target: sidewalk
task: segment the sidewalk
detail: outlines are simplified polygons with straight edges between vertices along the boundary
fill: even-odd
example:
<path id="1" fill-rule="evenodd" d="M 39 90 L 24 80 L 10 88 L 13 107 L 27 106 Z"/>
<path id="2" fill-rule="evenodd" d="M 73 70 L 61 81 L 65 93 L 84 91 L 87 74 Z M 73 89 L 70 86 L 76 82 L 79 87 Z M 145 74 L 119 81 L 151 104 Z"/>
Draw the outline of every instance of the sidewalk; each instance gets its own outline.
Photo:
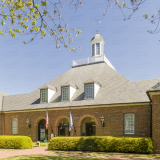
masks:
<path id="1" fill-rule="evenodd" d="M 48 151 L 47 147 L 34 147 L 31 149 L 19 149 L 8 151 L 9 150 L 4 151 L 0 151 L 0 158 L 13 157 L 13 156 L 26 155 L 34 155 L 32 154 L 39 155 L 44 155 L 57 156 L 74 157 L 87 157 L 94 158 L 111 159 L 116 159 L 133 160 L 151 160 L 154 158 L 149 158 L 133 157 L 128 157 L 116 156 L 112 156 L 96 155 L 87 155 L 71 154 L 63 154 L 63 152 L 56 153 L 46 152 L 47 151 Z"/>

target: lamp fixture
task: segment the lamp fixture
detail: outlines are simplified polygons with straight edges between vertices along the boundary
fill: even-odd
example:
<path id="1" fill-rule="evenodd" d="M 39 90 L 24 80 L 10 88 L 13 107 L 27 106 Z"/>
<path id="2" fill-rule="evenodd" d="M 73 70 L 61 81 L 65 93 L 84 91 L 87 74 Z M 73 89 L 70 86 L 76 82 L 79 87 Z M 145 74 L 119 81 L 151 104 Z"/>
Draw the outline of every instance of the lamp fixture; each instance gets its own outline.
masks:
<path id="1" fill-rule="evenodd" d="M 27 127 L 29 123 L 29 119 L 27 117 L 26 122 Z"/>
<path id="2" fill-rule="evenodd" d="M 100 118 L 100 120 L 102 124 L 103 128 L 104 126 L 104 117 L 103 114 Z"/>

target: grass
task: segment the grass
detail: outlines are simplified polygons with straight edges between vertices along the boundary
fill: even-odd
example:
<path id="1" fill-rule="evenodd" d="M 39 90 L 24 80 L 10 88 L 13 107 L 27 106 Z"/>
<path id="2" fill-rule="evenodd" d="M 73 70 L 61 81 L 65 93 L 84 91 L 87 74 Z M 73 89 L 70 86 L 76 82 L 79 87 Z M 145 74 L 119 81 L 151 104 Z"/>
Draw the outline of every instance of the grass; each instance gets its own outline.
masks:
<path id="1" fill-rule="evenodd" d="M 45 142 L 40 142 L 40 146 L 44 147 L 48 147 L 48 142 L 44 143 Z M 37 145 L 36 142 L 33 142 L 33 146 L 36 145 Z"/>
<path id="2" fill-rule="evenodd" d="M 0 151 L 15 151 L 17 149 L 5 149 L 1 148 L 3 149 L 0 148 Z"/>
<path id="3" fill-rule="evenodd" d="M 23 156 L 17 156 L 13 157 L 3 158 L 0 160 L 29 160 L 27 159 L 36 160 L 103 160 L 99 158 L 93 158 L 79 157 L 69 157 L 55 156 L 40 155 L 25 155 Z M 113 160 L 115 159 L 111 159 L 109 160 Z"/>
<path id="4" fill-rule="evenodd" d="M 72 154 L 87 155 L 93 155 L 108 156 L 116 156 L 120 157 L 118 156 L 123 157 L 135 157 L 150 158 L 160 158 L 160 155 L 148 154 L 139 154 L 127 153 L 129 154 L 125 153 L 110 153 L 100 152 L 102 153 L 98 152 L 86 152 L 72 151 L 69 152 L 65 151 L 45 151 L 47 152 L 61 154 L 59 153 L 68 154 Z"/>

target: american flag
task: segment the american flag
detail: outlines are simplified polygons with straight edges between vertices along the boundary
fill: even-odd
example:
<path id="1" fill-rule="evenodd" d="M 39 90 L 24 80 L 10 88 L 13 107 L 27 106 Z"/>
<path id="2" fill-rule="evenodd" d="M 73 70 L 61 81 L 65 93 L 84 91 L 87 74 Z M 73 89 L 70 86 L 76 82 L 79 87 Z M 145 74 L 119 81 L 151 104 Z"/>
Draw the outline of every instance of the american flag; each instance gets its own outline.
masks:
<path id="1" fill-rule="evenodd" d="M 47 130 L 48 128 L 48 111 L 46 111 L 46 124 L 45 125 Z"/>

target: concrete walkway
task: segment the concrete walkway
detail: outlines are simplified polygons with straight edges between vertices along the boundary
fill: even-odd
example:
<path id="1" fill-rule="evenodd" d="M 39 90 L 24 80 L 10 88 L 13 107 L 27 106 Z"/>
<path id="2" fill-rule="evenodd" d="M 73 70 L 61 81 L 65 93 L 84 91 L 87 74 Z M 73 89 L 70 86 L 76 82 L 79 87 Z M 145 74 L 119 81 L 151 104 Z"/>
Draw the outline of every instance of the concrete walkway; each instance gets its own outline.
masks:
<path id="1" fill-rule="evenodd" d="M 109 156 L 105 155 L 107 156 L 101 155 L 88 155 L 72 154 L 66 154 L 62 152 L 57 153 L 45 152 L 48 151 L 47 147 L 34 147 L 31 149 L 20 149 L 12 150 L 0 151 L 0 158 L 13 157 L 13 156 L 28 155 L 44 155 L 57 156 L 74 157 L 83 157 L 94 158 L 111 159 L 116 159 L 133 160 L 150 160 L 153 158 L 147 158 L 133 157 L 129 157 L 113 156 Z"/>

